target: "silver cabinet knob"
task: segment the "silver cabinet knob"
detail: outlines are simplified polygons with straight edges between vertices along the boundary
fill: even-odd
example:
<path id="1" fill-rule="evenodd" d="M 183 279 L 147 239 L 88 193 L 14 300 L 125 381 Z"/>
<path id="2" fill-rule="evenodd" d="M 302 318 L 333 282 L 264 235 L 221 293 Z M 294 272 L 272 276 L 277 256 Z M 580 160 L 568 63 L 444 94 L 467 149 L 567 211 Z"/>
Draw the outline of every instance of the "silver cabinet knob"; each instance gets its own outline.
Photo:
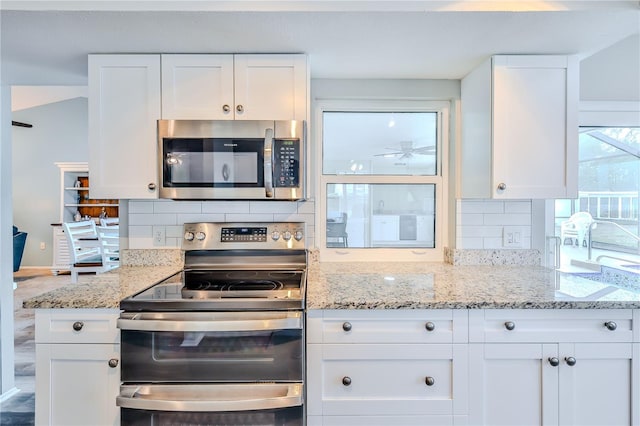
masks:
<path id="1" fill-rule="evenodd" d="M 346 376 L 342 378 L 342 384 L 345 386 L 350 386 L 352 382 L 351 378 L 347 376 Z"/>
<path id="2" fill-rule="evenodd" d="M 435 379 L 433 377 L 427 376 L 425 379 L 425 384 L 428 386 L 433 386 L 435 383 Z"/>
<path id="3" fill-rule="evenodd" d="M 511 321 L 508 321 L 504 323 L 505 328 L 510 331 L 514 330 L 515 328 L 515 323 Z"/>
<path id="4" fill-rule="evenodd" d="M 351 331 L 352 327 L 352 324 L 349 322 L 344 322 L 342 325 L 342 329 L 346 332 Z"/>
<path id="5" fill-rule="evenodd" d="M 240 104 L 236 106 L 236 110 L 238 113 L 242 113 L 244 110 L 244 109 L 243 105 Z"/>
<path id="6" fill-rule="evenodd" d="M 150 183 L 148 184 L 148 188 L 150 191 L 154 191 L 156 188 L 156 184 L 154 183 Z"/>
<path id="7" fill-rule="evenodd" d="M 83 329 L 84 323 L 80 321 L 77 321 L 73 323 L 73 326 L 72 326 L 75 331 L 79 331 Z"/>
<path id="8" fill-rule="evenodd" d="M 565 357 L 565 360 L 566 364 L 570 366 L 574 366 L 575 365 L 577 361 L 576 358 L 572 357 Z"/>
<path id="9" fill-rule="evenodd" d="M 427 322 L 425 325 L 425 329 L 430 332 L 435 330 L 435 324 L 432 322 Z"/>
<path id="10" fill-rule="evenodd" d="M 613 321 L 608 321 L 604 323 L 604 325 L 608 330 L 613 331 L 617 329 L 617 324 Z"/>
<path id="11" fill-rule="evenodd" d="M 501 191 L 502 191 L 506 190 L 506 186 L 507 187 L 505 183 L 500 183 L 497 185 L 497 189 Z"/>
<path id="12" fill-rule="evenodd" d="M 231 109 L 231 108 L 228 104 L 224 104 L 222 108 L 223 112 L 228 113 Z"/>
<path id="13" fill-rule="evenodd" d="M 559 359 L 556 357 L 549 357 L 548 360 L 549 364 L 554 367 L 557 367 L 560 363 Z"/>
<path id="14" fill-rule="evenodd" d="M 115 358 L 111 359 L 108 362 L 109 367 L 114 368 L 116 368 L 117 367 L 119 362 L 118 359 L 113 359 Z"/>

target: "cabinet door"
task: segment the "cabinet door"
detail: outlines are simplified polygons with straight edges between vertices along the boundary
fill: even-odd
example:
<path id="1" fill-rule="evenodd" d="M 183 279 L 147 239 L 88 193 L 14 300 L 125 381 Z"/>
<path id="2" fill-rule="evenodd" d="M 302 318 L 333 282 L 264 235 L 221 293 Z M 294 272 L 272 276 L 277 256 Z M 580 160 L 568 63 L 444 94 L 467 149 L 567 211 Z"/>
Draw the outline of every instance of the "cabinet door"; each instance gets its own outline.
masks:
<path id="1" fill-rule="evenodd" d="M 372 218 L 372 242 L 381 241 L 398 241 L 399 237 L 399 216 L 389 215 L 374 215 Z"/>
<path id="2" fill-rule="evenodd" d="M 91 198 L 109 198 L 140 199 L 157 198 L 157 121 L 160 117 L 160 55 L 89 55 L 89 172 L 91 183 L 90 194 Z"/>
<path id="3" fill-rule="evenodd" d="M 55 276 L 62 270 L 69 270 L 70 266 L 70 255 L 68 243 L 62 226 L 53 226 L 52 230 L 53 234 L 53 258 L 52 271 Z"/>
<path id="4" fill-rule="evenodd" d="M 559 403 L 560 425 L 638 425 L 640 421 L 638 414 L 638 365 L 640 361 L 637 356 L 638 344 L 620 343 L 597 344 L 593 343 L 578 343 L 574 344 L 561 344 L 559 352 L 561 360 L 560 377 L 560 396 Z M 576 363 L 566 361 L 570 357 L 574 358 Z"/>
<path id="5" fill-rule="evenodd" d="M 207 55 L 171 54 L 162 56 L 162 119 L 195 119 L 199 120 L 216 119 L 234 119 L 233 66 L 233 55 Z"/>
<path id="6" fill-rule="evenodd" d="M 469 355 L 470 362 L 469 371 L 469 396 L 469 424 L 482 425 L 557 425 L 558 413 L 558 366 L 550 365 L 549 358 L 558 357 L 558 349 L 556 344 L 470 344 Z"/>
<path id="7" fill-rule="evenodd" d="M 307 67 L 305 55 L 234 55 L 235 86 L 235 120 L 306 120 L 307 112 Z"/>
<path id="8" fill-rule="evenodd" d="M 36 344 L 36 402 L 35 423 L 39 425 L 81 426 L 92 425 L 120 425 L 119 408 L 115 405 L 120 383 L 119 364 L 115 364 L 119 357 L 119 345 L 99 344 Z"/>
<path id="9" fill-rule="evenodd" d="M 493 197 L 498 198 L 571 198 L 577 196 L 577 159 L 578 129 L 577 125 L 578 91 L 577 65 L 573 59 L 565 56 L 508 56 L 494 56 L 493 63 L 492 99 L 493 159 L 492 179 Z M 504 190 L 498 189 L 501 184 L 506 185 Z"/>

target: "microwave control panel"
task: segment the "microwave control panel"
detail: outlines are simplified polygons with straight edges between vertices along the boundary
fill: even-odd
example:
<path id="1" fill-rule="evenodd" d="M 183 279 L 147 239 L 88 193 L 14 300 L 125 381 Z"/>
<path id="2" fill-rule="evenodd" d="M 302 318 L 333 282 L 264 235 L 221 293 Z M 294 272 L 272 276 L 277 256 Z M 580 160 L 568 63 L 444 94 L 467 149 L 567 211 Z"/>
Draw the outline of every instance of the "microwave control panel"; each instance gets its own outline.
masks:
<path id="1" fill-rule="evenodd" d="M 273 172 L 274 170 L 273 183 L 274 187 L 299 187 L 300 177 L 300 141 L 297 139 L 275 139 L 273 142 L 274 157 Z"/>

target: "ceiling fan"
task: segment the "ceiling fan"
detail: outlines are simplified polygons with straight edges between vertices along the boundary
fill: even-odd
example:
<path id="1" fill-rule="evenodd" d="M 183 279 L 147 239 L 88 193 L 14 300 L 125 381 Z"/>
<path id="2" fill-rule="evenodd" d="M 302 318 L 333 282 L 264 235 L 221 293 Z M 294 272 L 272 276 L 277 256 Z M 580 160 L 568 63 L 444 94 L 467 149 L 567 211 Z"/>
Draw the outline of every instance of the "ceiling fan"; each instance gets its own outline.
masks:
<path id="1" fill-rule="evenodd" d="M 435 146 L 429 146 L 413 147 L 413 141 L 401 141 L 399 148 L 395 147 L 391 148 L 384 148 L 395 152 L 376 154 L 373 156 L 378 156 L 390 158 L 394 157 L 402 159 L 407 158 L 411 158 L 414 154 L 423 155 L 427 155 L 435 153 Z"/>

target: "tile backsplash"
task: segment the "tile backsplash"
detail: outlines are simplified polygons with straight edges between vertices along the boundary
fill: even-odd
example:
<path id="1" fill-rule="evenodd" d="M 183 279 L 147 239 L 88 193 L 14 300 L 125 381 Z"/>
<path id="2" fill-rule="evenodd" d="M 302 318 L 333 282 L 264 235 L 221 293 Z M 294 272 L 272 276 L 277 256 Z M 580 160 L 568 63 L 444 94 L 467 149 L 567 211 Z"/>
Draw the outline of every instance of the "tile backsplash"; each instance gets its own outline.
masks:
<path id="1" fill-rule="evenodd" d="M 464 199 L 456 201 L 456 249 L 531 249 L 531 222 L 532 205 L 530 200 L 473 200 Z M 516 242 L 505 243 L 504 232 L 516 232 Z"/>
<path id="2" fill-rule="evenodd" d="M 307 246 L 312 248 L 315 244 L 314 237 L 314 217 L 315 205 L 314 201 L 300 201 L 296 202 L 276 201 L 183 201 L 161 200 L 129 200 L 129 213 L 128 217 L 129 249 L 168 248 L 180 248 L 182 236 L 182 224 L 192 222 L 268 222 L 281 221 L 306 222 Z"/>

